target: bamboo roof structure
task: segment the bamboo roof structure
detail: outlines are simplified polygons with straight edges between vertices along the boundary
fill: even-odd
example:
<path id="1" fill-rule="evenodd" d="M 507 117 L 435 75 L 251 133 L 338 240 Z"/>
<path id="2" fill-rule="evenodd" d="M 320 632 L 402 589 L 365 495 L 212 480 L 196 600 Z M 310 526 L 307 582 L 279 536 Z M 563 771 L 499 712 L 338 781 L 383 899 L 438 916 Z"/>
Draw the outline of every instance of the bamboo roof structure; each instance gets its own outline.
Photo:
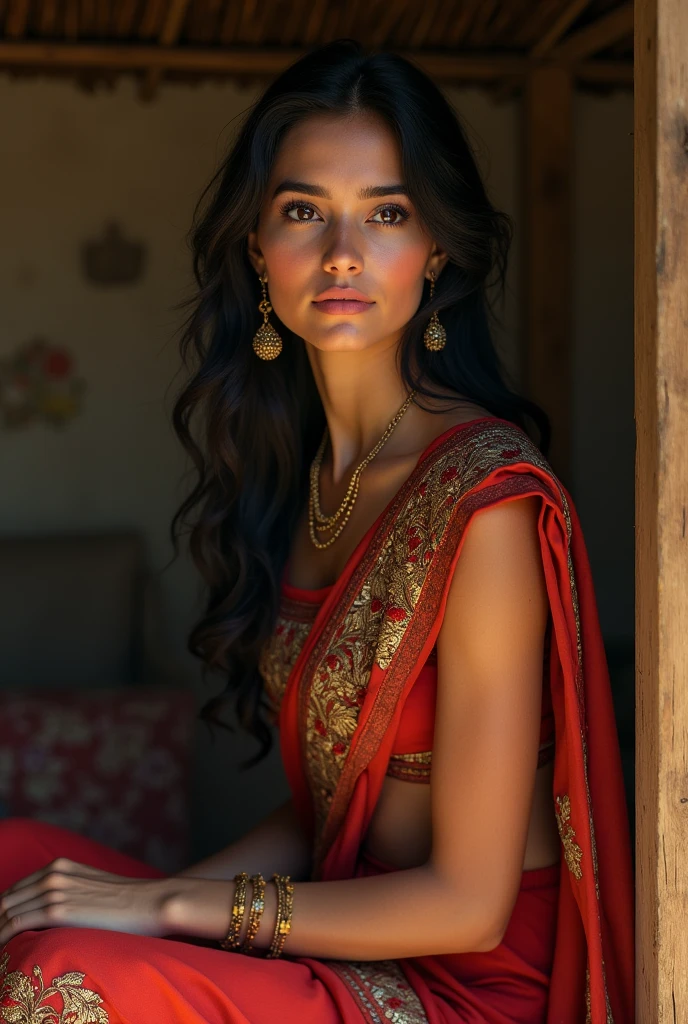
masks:
<path id="1" fill-rule="evenodd" d="M 163 0 L 0 0 L 0 73 L 15 76 L 55 75 L 71 77 L 87 88 L 112 84 L 123 74 L 138 76 L 143 97 L 151 98 L 162 80 L 194 82 L 231 78 L 244 86 L 267 80 L 312 47 L 339 37 L 353 37 L 372 49 L 391 49 L 411 57 L 439 82 L 479 85 L 507 93 L 518 88 L 533 65 L 554 64 L 569 66 L 577 84 L 602 89 L 632 86 L 633 3 L 627 0 L 385 0 Z"/>

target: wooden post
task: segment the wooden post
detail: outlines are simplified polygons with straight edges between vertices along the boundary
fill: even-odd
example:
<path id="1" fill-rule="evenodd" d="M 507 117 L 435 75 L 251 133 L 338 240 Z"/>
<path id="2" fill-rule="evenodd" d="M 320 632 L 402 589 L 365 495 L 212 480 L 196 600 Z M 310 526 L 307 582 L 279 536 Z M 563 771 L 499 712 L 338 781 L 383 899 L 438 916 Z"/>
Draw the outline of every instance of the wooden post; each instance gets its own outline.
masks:
<path id="1" fill-rule="evenodd" d="M 637 1021 L 641 1024 L 677 1024 L 688 1019 L 688 349 L 688 4 L 683 0 L 635 0 L 635 241 L 636 429 L 636 578 L 637 694 L 636 785 L 637 819 Z"/>
<path id="2" fill-rule="evenodd" d="M 553 439 L 550 459 L 555 470 L 565 483 L 569 484 L 572 401 L 572 330 L 571 326 L 572 258 L 571 205 L 572 153 L 572 81 L 570 71 L 560 67 L 539 67 L 528 73 L 524 94 L 523 229 L 523 330 L 524 374 L 527 394 L 545 408 L 552 421 Z"/>

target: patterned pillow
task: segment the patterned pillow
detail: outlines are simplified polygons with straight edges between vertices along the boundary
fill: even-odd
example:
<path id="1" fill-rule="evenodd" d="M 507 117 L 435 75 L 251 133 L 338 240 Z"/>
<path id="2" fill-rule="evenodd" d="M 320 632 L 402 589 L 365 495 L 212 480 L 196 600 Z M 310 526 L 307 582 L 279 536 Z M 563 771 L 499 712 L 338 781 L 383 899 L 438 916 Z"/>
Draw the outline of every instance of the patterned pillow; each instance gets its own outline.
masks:
<path id="1" fill-rule="evenodd" d="M 189 863 L 189 799 L 194 703 L 191 691 L 148 687 L 82 691 L 0 691 L 0 804 L 6 815 L 36 818 L 79 832 L 172 873 Z"/>

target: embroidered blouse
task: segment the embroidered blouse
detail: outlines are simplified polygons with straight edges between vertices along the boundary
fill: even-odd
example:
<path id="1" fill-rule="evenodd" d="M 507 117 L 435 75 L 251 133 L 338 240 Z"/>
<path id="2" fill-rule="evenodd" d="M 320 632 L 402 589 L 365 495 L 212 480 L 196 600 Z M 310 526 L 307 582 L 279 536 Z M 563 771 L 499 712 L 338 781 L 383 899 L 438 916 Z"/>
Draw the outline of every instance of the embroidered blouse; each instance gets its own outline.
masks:
<path id="1" fill-rule="evenodd" d="M 272 722 L 277 723 L 280 706 L 290 672 L 305 642 L 319 609 L 331 590 L 331 586 L 315 589 L 298 588 L 283 580 L 280 607 L 276 626 L 261 655 L 259 665 Z M 408 782 L 430 783 L 437 680 L 437 655 L 434 647 L 404 703 L 386 774 Z M 549 664 L 551 640 L 551 618 L 547 626 L 544 649 L 542 706 L 538 768 L 554 759 L 554 721 L 549 683 Z"/>

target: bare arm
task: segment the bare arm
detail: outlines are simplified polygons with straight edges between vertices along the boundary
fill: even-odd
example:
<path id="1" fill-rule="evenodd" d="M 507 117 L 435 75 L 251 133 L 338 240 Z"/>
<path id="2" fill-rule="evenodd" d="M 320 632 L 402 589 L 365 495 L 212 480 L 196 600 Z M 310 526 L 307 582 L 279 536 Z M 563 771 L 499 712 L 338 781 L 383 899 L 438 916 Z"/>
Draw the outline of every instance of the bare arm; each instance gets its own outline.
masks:
<path id="1" fill-rule="evenodd" d="M 477 514 L 468 531 L 453 579 L 438 645 L 438 690 L 432 788 L 432 853 L 426 865 L 366 878 L 296 884 L 292 929 L 285 949 L 292 955 L 348 959 L 382 959 L 490 949 L 501 942 L 519 889 L 536 771 L 541 697 L 543 643 L 548 607 L 537 527 L 540 499 L 524 497 Z M 274 886 L 267 886 L 265 918 L 255 945 L 261 949 L 269 944 L 276 913 Z M 182 896 L 171 918 L 181 924 L 193 901 Z M 215 925 L 219 935 L 228 922 L 225 909 Z"/>
<path id="2" fill-rule="evenodd" d="M 537 528 L 540 499 L 522 498 L 478 513 L 468 530 L 451 586 L 438 645 L 438 684 L 431 795 L 432 847 L 427 863 L 419 867 L 370 877 L 318 882 L 296 881 L 292 927 L 285 950 L 290 955 L 323 958 L 373 960 L 492 949 L 503 939 L 520 884 L 536 770 L 541 697 L 543 642 L 548 607 Z M 308 852 L 289 805 L 284 805 L 237 843 L 180 876 L 150 881 L 122 878 L 61 860 L 20 883 L 0 897 L 0 945 L 22 929 L 70 924 L 156 934 L 184 934 L 216 939 L 226 936 L 234 893 L 232 877 L 237 871 L 290 873 L 296 878 L 308 877 Z M 263 922 L 254 944 L 260 949 L 269 946 L 277 915 L 275 887 L 268 884 Z"/>
<path id="3" fill-rule="evenodd" d="M 290 875 L 294 880 L 309 878 L 310 874 L 311 853 L 309 844 L 298 823 L 292 801 L 288 800 L 277 808 L 257 825 L 243 836 L 225 848 L 200 862 L 181 871 L 175 877 L 189 877 L 230 881 L 238 872 L 245 871 L 251 874 L 262 873 L 267 879 L 274 873 Z"/>

